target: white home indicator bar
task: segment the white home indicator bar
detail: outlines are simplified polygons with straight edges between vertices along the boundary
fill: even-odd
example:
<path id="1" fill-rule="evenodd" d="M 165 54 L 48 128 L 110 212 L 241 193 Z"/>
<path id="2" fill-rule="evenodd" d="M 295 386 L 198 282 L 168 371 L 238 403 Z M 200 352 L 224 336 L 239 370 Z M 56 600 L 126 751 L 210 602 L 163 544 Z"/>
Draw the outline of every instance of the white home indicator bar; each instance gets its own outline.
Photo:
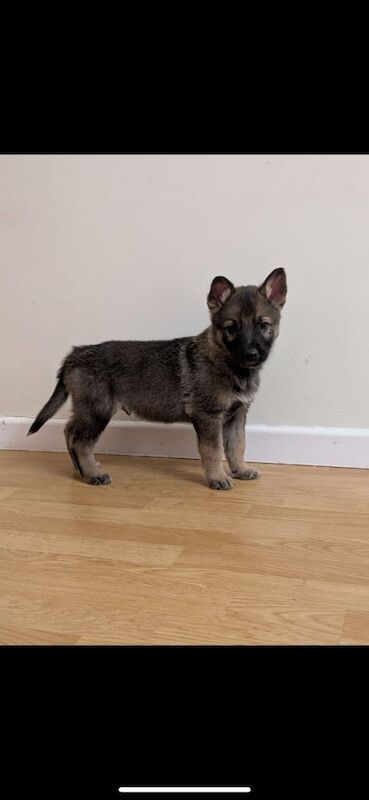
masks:
<path id="1" fill-rule="evenodd" d="M 179 787 L 136 787 L 123 787 L 119 787 L 119 792 L 130 794 L 153 794 L 170 793 L 183 794 L 198 793 L 211 794 L 215 793 L 222 794 L 242 794 L 251 792 L 251 787 L 247 786 L 241 787 Z"/>

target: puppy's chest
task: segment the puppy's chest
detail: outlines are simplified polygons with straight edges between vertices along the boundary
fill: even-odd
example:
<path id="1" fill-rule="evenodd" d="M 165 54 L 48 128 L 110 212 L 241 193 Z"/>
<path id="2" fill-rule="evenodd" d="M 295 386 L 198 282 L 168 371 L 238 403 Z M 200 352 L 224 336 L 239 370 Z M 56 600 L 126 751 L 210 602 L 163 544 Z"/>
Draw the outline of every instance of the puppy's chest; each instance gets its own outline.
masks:
<path id="1" fill-rule="evenodd" d="M 236 406 L 241 404 L 247 410 L 250 406 L 257 390 L 257 384 L 246 382 L 240 383 L 235 383 L 233 387 L 228 391 L 224 393 L 222 398 L 226 412 L 230 411 Z"/>

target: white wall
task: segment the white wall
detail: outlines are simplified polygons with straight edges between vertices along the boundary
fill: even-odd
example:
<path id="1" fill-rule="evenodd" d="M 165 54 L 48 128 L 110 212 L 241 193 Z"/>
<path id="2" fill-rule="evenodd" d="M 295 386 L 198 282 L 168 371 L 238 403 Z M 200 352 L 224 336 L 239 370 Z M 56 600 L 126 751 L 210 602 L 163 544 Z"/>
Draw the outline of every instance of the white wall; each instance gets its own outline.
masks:
<path id="1" fill-rule="evenodd" d="M 275 351 L 263 371 L 262 386 L 249 417 L 252 424 L 367 427 L 369 390 L 368 350 L 369 336 L 369 156 L 67 156 L 4 156 L 0 157 L 0 415 L 33 417 L 53 391 L 57 366 L 71 346 L 116 338 L 168 338 L 197 333 L 208 325 L 206 297 L 212 277 L 225 273 L 236 285 L 261 282 L 275 266 L 284 266 L 287 271 L 289 294 Z M 58 416 L 67 416 L 65 407 Z"/>

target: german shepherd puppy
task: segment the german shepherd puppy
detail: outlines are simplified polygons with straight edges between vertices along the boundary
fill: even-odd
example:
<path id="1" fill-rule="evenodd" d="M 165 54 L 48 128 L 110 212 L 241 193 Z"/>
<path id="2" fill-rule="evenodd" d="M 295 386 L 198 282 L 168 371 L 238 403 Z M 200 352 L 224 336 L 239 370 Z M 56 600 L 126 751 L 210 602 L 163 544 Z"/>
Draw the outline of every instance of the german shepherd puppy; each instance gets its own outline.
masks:
<path id="1" fill-rule="evenodd" d="M 75 347 L 62 363 L 57 375 L 58 382 L 51 397 L 39 413 L 27 434 L 36 432 L 62 405 L 70 394 L 73 401 L 73 414 L 65 429 L 66 444 L 73 463 L 85 482 L 95 485 L 111 483 L 111 476 L 101 472 L 93 454 L 97 440 L 118 408 L 145 420 L 168 423 L 177 422 L 192 422 L 197 435 L 199 450 L 209 488 L 229 490 L 233 487 L 232 477 L 247 481 L 260 475 L 244 463 L 246 415 L 259 385 L 261 366 L 266 360 L 279 331 L 280 312 L 286 300 L 287 288 L 285 271 L 279 267 L 269 275 L 261 286 L 235 287 L 226 277 L 218 276 L 212 282 L 207 302 L 211 318 L 211 325 L 199 335 L 162 341 L 110 341 L 99 344 Z M 230 469 L 226 470 L 223 465 L 224 453 Z"/>

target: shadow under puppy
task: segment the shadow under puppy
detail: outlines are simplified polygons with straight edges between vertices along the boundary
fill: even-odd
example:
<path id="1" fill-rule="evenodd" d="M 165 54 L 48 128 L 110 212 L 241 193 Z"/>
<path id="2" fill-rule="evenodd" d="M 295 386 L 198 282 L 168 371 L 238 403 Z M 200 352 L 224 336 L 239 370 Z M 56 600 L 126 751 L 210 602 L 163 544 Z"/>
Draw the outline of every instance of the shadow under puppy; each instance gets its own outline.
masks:
<path id="1" fill-rule="evenodd" d="M 234 287 L 227 278 L 219 276 L 213 279 L 207 301 L 212 324 L 199 335 L 162 341 L 110 341 L 99 344 L 75 347 L 63 362 L 57 375 L 58 383 L 51 397 L 39 413 L 27 434 L 36 432 L 62 405 L 70 394 L 73 401 L 73 414 L 65 429 L 67 447 L 75 468 L 87 483 L 97 485 L 111 483 L 110 475 L 101 473 L 93 453 L 97 440 L 118 408 L 145 420 L 168 423 L 189 422 L 193 424 L 208 485 L 214 489 L 232 489 L 232 477 L 243 480 L 255 479 L 260 473 L 244 464 L 246 414 L 259 386 L 261 366 L 266 360 L 279 331 L 280 313 L 286 300 L 287 288 L 285 271 L 279 267 L 269 275 L 261 286 Z M 230 470 L 226 471 L 223 465 L 223 448 Z"/>

